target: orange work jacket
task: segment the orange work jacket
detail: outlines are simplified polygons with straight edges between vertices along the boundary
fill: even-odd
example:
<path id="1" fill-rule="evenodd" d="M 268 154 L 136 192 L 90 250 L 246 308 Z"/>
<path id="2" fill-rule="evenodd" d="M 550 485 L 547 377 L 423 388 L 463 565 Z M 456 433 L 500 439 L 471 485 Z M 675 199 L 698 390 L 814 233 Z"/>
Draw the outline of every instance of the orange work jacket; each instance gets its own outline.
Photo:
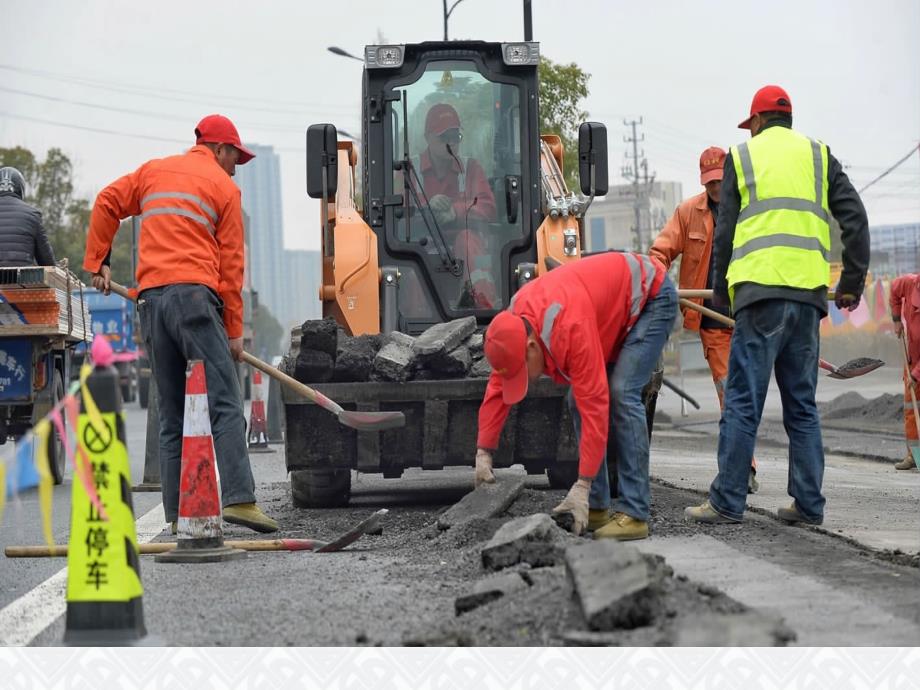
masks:
<path id="1" fill-rule="evenodd" d="M 920 381 L 920 274 L 907 274 L 892 281 L 889 293 L 889 302 L 892 318 L 901 320 L 907 340 L 912 377 Z"/>
<path id="2" fill-rule="evenodd" d="M 657 259 L 668 269 L 678 256 L 682 256 L 680 265 L 678 282 L 681 289 L 704 289 L 706 286 L 712 250 L 714 225 L 712 214 L 708 206 L 706 191 L 682 202 L 656 238 L 648 254 Z M 698 311 L 681 306 L 685 329 L 699 331 L 702 316 Z M 704 300 L 692 300 L 701 304 Z"/>
<path id="3" fill-rule="evenodd" d="M 174 284 L 202 284 L 214 290 L 224 302 L 223 322 L 229 338 L 241 337 L 243 333 L 243 309 L 241 293 L 244 276 L 244 234 L 240 190 L 218 163 L 215 154 L 207 147 L 198 145 L 183 154 L 149 161 L 133 172 L 120 178 L 101 191 L 97 197 L 92 211 L 83 268 L 92 273 L 97 273 L 110 249 L 121 220 L 131 216 L 142 218 L 136 276 L 139 290 Z"/>

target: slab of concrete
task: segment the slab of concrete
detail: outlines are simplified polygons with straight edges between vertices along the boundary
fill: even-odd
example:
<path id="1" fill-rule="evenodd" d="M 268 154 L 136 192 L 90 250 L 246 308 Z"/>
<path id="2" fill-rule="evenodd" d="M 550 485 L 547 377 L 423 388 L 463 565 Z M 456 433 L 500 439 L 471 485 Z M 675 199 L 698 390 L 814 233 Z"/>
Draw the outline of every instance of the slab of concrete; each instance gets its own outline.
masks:
<path id="1" fill-rule="evenodd" d="M 551 566 L 561 561 L 563 551 L 560 537 L 563 533 L 548 514 L 536 514 L 514 519 L 504 524 L 482 550 L 481 554 L 483 566 L 488 569 L 497 570 L 521 563 L 527 563 L 534 567 Z"/>
<path id="2" fill-rule="evenodd" d="M 503 477 L 493 484 L 484 484 L 467 494 L 460 500 L 439 516 L 437 523 L 439 529 L 446 530 L 457 524 L 472 518 L 489 518 L 498 516 L 506 510 L 520 494 L 526 484 L 526 475 L 522 476 Z"/>
<path id="3" fill-rule="evenodd" d="M 486 378 L 490 376 L 492 372 L 492 368 L 488 360 L 484 357 L 478 360 L 479 361 L 474 362 L 470 370 L 470 376 L 476 378 Z"/>
<path id="4" fill-rule="evenodd" d="M 389 335 L 388 340 L 375 356 L 373 363 L 372 377 L 379 380 L 402 382 L 407 380 L 411 376 L 416 357 L 412 344 L 414 340 L 412 337 L 395 331 Z"/>
<path id="5" fill-rule="evenodd" d="M 442 377 L 447 378 L 457 378 L 465 376 L 469 370 L 471 365 L 471 358 L 469 350 L 465 346 L 460 346 L 448 352 L 435 355 L 425 360 L 425 367 Z"/>
<path id="6" fill-rule="evenodd" d="M 456 319 L 449 322 L 437 324 L 429 328 L 416 338 L 414 346 L 416 353 L 423 359 L 453 350 L 476 331 L 476 317 L 470 316 L 460 319 Z"/>
<path id="7" fill-rule="evenodd" d="M 602 540 L 568 547 L 565 551 L 565 562 L 579 599 L 585 619 L 591 629 L 605 631 L 620 629 L 630 629 L 650 624 L 661 611 L 661 574 L 658 569 L 651 568 L 642 553 L 633 546 L 610 540 Z"/>

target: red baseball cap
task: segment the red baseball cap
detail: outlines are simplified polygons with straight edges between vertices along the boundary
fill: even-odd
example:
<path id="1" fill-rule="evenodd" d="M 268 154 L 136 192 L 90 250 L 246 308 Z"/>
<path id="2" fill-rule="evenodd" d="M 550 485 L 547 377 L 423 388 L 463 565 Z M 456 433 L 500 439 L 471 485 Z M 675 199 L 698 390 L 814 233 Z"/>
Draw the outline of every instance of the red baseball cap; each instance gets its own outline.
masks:
<path id="1" fill-rule="evenodd" d="M 750 129 L 750 122 L 752 117 L 756 114 L 767 112 L 783 112 L 792 113 L 791 99 L 783 88 L 777 85 L 768 85 L 763 87 L 756 92 L 752 101 L 749 117 L 738 125 L 739 128 L 746 129 Z"/>
<path id="2" fill-rule="evenodd" d="M 699 163 L 701 176 L 700 178 L 701 184 L 705 186 L 709 182 L 715 180 L 721 180 L 723 177 L 723 169 L 726 152 L 722 149 L 713 145 L 702 152 Z"/>
<path id="3" fill-rule="evenodd" d="M 425 125 L 425 133 L 439 135 L 450 129 L 458 129 L 461 127 L 459 115 L 452 105 L 440 103 L 431 107 L 427 113 Z"/>
<path id="4" fill-rule="evenodd" d="M 504 402 L 509 405 L 518 403 L 525 397 L 528 387 L 528 373 L 526 362 L 527 332 L 522 318 L 506 310 L 499 313 L 492 321 L 485 334 L 484 351 L 494 373 L 500 377 Z"/>
<path id="5" fill-rule="evenodd" d="M 244 165 L 256 156 L 242 145 L 237 129 L 229 118 L 218 114 L 212 114 L 203 118 L 195 128 L 196 144 L 207 143 L 230 144 L 240 151 L 239 165 Z"/>

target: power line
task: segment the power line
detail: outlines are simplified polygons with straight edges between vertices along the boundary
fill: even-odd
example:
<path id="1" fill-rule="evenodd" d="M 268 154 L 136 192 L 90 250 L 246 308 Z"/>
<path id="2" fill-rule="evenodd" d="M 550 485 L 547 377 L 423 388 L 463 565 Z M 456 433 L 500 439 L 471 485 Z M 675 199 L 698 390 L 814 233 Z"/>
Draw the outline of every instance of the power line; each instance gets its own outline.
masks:
<path id="1" fill-rule="evenodd" d="M 228 100 L 225 94 L 210 94 L 165 88 L 150 88 L 129 84 L 90 79 L 85 77 L 19 67 L 14 65 L 0 64 L 0 70 L 5 70 L 65 83 L 81 85 L 97 89 L 149 98 L 201 104 L 206 103 L 211 106 L 222 105 L 226 107 L 285 114 L 297 114 L 306 109 L 343 112 L 347 106 L 302 101 L 268 100 L 263 98 L 239 96 L 232 100 Z M 287 106 L 287 108 L 278 108 L 278 106 Z"/>
<path id="2" fill-rule="evenodd" d="M 861 194 L 867 189 L 872 186 L 892 172 L 910 158 L 915 152 L 920 151 L 920 145 L 913 147 L 909 152 L 889 168 L 859 190 L 858 193 Z"/>

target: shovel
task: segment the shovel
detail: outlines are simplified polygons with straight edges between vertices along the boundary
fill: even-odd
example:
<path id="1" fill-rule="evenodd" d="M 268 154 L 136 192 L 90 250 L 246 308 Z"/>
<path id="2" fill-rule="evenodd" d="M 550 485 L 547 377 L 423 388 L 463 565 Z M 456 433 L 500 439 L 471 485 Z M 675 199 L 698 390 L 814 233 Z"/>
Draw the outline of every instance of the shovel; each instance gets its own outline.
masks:
<path id="1" fill-rule="evenodd" d="M 910 373 L 909 356 L 905 334 L 903 329 L 900 336 L 904 357 L 904 364 L 908 387 L 910 391 L 911 398 L 918 438 L 920 438 L 920 413 L 918 413 L 918 408 L 916 396 L 914 389 L 914 383 Z M 920 470 L 920 446 L 908 446 L 916 467 Z"/>
<path id="2" fill-rule="evenodd" d="M 827 377 L 838 379 L 849 379 L 864 375 L 884 365 L 883 360 L 862 357 L 853 359 L 838 367 L 823 359 L 819 358 L 818 363 L 819 367 L 830 372 Z M 682 306 L 694 309 L 707 316 L 723 323 L 731 327 L 735 325 L 734 320 L 719 313 L 682 297 L 678 300 Z M 710 291 L 697 291 L 701 293 Z"/>
<path id="3" fill-rule="evenodd" d="M 397 411 L 348 411 L 321 393 L 309 387 L 259 359 L 244 350 L 242 360 L 295 391 L 336 416 L 341 424 L 360 431 L 376 431 L 405 426 L 404 413 Z M 111 280 L 110 285 L 111 291 L 129 300 L 136 301 L 136 296 L 125 287 Z"/>

